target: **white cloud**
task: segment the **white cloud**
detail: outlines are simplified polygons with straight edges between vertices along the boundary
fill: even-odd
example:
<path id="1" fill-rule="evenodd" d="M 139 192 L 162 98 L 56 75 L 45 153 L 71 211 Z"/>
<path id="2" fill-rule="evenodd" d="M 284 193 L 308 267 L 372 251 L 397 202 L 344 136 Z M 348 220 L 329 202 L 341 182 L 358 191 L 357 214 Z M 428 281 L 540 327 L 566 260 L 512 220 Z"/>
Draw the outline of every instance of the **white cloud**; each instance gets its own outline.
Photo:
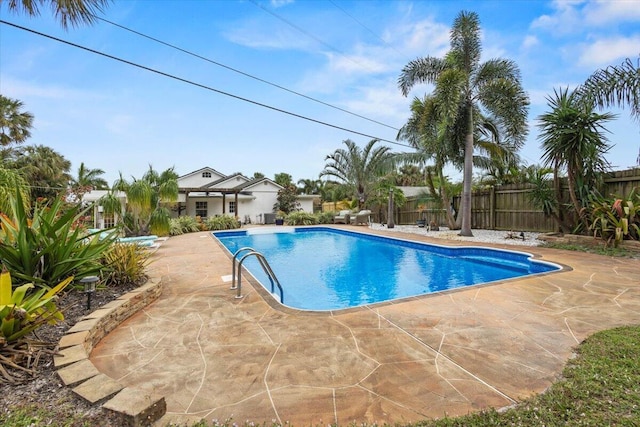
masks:
<path id="1" fill-rule="evenodd" d="M 521 46 L 522 49 L 528 49 L 533 47 L 539 44 L 539 39 L 535 36 L 529 35 L 524 38 L 524 39 Z"/>
<path id="2" fill-rule="evenodd" d="M 270 0 L 272 1 L 270 3 L 272 7 L 277 8 L 282 7 L 286 5 L 294 3 L 294 0 Z"/>
<path id="3" fill-rule="evenodd" d="M 640 20 L 640 5 L 637 0 L 619 0 L 615 1 L 607 0 L 596 0 L 586 4 L 583 11 L 585 20 L 591 24 L 597 26 L 606 25 L 613 22 L 620 22 Z"/>
<path id="4" fill-rule="evenodd" d="M 629 57 L 633 58 L 638 54 L 640 47 L 640 36 L 622 37 L 596 40 L 598 41 L 590 44 L 583 49 L 579 59 L 579 64 L 588 67 L 594 67 L 607 66 L 617 62 L 622 59 Z"/>
<path id="5" fill-rule="evenodd" d="M 590 1 L 578 0 L 555 0 L 552 4 L 554 12 L 550 14 L 540 16 L 532 22 L 531 28 L 538 28 L 552 31 L 556 33 L 562 33 L 581 32 L 585 27 L 590 28 L 609 26 L 616 23 L 640 20 L 640 4 L 635 0 L 594 0 Z"/>

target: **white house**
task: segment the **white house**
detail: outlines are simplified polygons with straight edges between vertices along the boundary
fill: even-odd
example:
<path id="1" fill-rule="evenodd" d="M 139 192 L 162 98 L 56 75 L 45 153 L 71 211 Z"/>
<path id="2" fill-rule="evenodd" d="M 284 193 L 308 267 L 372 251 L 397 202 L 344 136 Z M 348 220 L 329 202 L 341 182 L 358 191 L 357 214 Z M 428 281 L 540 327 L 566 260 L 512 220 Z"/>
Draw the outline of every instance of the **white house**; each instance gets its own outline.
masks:
<path id="1" fill-rule="evenodd" d="M 205 167 L 189 173 L 178 178 L 179 196 L 173 211 L 173 216 L 198 216 L 204 218 L 222 215 L 236 216 L 242 223 L 265 224 L 275 223 L 275 214 L 273 208 L 277 201 L 278 191 L 284 188 L 269 178 L 250 179 L 240 174 L 234 174 L 227 176 L 209 167 Z M 297 199 L 301 210 L 312 213 L 314 200 L 319 198 L 315 195 L 299 195 Z M 104 217 L 98 205 L 94 213 L 94 222 L 97 228 L 102 228 L 111 225 L 112 219 Z M 89 202 L 98 200 L 105 192 L 93 191 L 86 194 L 84 199 Z M 124 204 L 126 197 L 122 195 Z"/>

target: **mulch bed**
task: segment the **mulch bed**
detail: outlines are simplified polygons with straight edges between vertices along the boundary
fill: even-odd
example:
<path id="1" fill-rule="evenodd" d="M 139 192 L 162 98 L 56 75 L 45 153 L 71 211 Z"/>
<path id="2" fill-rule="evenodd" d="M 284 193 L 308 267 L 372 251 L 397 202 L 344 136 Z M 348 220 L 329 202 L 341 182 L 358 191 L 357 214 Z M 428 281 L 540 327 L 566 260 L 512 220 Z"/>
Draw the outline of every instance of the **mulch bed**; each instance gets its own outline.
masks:
<path id="1" fill-rule="evenodd" d="M 36 425 L 44 425 L 53 420 L 61 421 L 75 419 L 74 423 L 68 426 L 96 425 L 107 427 L 118 427 L 116 423 L 100 405 L 91 405 L 73 393 L 71 389 L 65 386 L 57 375 L 53 361 L 53 355 L 57 350 L 58 342 L 67 331 L 87 314 L 87 295 L 78 289 L 69 289 L 59 299 L 58 304 L 64 311 L 65 320 L 57 324 L 42 327 L 31 338 L 38 341 L 47 343 L 38 354 L 34 354 L 37 364 L 33 367 L 36 372 L 32 375 L 16 369 L 7 369 L 8 373 L 17 380 L 14 384 L 0 377 L 0 420 L 4 414 L 26 407 L 36 407 L 49 414 L 52 420 L 40 419 Z M 139 286 L 140 284 L 99 289 L 92 295 L 91 306 L 92 311 Z"/>

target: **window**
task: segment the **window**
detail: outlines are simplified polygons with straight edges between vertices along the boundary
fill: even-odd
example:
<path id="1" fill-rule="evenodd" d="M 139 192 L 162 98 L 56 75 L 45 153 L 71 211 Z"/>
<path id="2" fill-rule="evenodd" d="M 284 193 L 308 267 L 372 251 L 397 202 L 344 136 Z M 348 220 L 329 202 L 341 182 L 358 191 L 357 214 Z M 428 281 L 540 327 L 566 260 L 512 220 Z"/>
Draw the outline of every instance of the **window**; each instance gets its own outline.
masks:
<path id="1" fill-rule="evenodd" d="M 236 211 L 236 202 L 234 201 L 230 201 L 229 204 L 229 213 L 235 213 Z"/>
<path id="2" fill-rule="evenodd" d="M 203 172 L 202 175 L 203 178 L 211 178 L 211 172 Z"/>
<path id="3" fill-rule="evenodd" d="M 196 210 L 195 215 L 204 218 L 208 217 L 208 209 L 207 202 L 205 201 L 196 201 L 195 204 Z"/>
<path id="4" fill-rule="evenodd" d="M 104 220 L 104 228 L 111 228 L 115 226 L 115 218 L 113 214 L 104 214 L 103 218 Z"/>

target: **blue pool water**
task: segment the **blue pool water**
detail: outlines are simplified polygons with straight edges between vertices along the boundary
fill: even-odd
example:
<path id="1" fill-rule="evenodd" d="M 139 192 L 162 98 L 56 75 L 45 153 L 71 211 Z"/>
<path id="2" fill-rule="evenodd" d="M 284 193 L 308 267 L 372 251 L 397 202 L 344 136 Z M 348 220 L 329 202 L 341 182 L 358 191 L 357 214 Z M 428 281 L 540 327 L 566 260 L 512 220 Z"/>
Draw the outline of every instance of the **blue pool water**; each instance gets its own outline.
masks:
<path id="1" fill-rule="evenodd" d="M 239 248 L 250 247 L 264 255 L 284 289 L 284 304 L 290 307 L 309 310 L 336 310 L 506 279 L 557 270 L 559 265 L 531 260 L 531 255 L 526 253 L 474 247 L 446 247 L 321 227 L 301 228 L 278 228 L 217 232 L 212 233 L 233 255 Z M 253 256 L 242 263 L 270 292 L 270 281 Z"/>

